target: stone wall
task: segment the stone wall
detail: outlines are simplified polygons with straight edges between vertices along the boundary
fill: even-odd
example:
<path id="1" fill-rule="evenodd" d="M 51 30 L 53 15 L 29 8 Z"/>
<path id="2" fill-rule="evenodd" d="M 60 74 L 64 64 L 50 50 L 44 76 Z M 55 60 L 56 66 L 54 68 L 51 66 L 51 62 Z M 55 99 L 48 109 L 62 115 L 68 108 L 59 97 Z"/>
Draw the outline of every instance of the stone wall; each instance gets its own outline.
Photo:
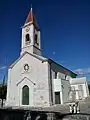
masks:
<path id="1" fill-rule="evenodd" d="M 70 115 L 65 117 L 61 120 L 90 120 L 90 115 Z"/>
<path id="2" fill-rule="evenodd" d="M 18 110 L 16 109 L 17 110 L 8 109 L 0 109 L 0 120 L 47 120 L 47 114 L 43 113 L 44 112 L 32 111 Z"/>
<path id="3" fill-rule="evenodd" d="M 14 109 L 9 108 L 5 109 L 0 109 L 0 120 L 90 120 L 90 115 L 88 114 L 73 114 L 67 113 L 69 114 L 64 114 L 64 111 L 63 113 L 63 114 L 62 114 L 58 112 L 59 113 L 53 112 L 52 113 L 49 111 L 43 111 L 35 110 L 37 111 L 33 110 L 29 110 L 19 109 Z"/>

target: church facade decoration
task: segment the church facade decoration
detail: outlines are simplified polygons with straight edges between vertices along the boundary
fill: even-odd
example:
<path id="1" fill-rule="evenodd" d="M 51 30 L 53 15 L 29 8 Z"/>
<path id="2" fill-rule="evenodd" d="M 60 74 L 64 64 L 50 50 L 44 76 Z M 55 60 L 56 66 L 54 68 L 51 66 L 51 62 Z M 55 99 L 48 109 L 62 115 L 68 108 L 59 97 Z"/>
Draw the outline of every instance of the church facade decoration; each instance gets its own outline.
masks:
<path id="1" fill-rule="evenodd" d="M 27 71 L 29 70 L 29 65 L 27 64 L 24 65 L 24 70 Z"/>

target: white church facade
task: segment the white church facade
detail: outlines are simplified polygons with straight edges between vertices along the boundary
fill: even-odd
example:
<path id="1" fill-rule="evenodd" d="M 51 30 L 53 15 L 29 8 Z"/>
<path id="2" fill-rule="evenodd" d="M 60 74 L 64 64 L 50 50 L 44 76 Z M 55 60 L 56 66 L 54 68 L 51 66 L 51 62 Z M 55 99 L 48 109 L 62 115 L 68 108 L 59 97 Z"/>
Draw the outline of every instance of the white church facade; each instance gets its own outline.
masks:
<path id="1" fill-rule="evenodd" d="M 33 13 L 32 8 L 31 9 L 28 15 L 25 23 L 23 27 L 22 28 L 22 33 L 21 50 L 20 57 L 11 65 L 10 66 L 8 70 L 8 74 L 7 91 L 6 106 L 21 106 L 40 107 L 46 107 L 51 106 L 55 104 L 62 104 L 68 101 L 68 99 L 70 88 L 70 79 L 77 77 L 76 76 L 76 74 L 60 65 L 55 62 L 49 58 L 43 57 L 41 51 L 41 46 L 40 29 L 35 18 Z"/>

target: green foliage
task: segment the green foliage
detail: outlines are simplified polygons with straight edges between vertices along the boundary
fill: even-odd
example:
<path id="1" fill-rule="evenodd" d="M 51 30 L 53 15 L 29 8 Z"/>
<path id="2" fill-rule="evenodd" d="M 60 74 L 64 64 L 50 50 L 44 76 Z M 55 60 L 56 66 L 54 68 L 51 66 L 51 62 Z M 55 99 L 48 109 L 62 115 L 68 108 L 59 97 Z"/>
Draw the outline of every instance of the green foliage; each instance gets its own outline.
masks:
<path id="1" fill-rule="evenodd" d="M 3 99 L 1 98 L 6 99 L 7 87 L 6 85 L 2 86 L 1 84 L 0 87 L 0 99 Z"/>

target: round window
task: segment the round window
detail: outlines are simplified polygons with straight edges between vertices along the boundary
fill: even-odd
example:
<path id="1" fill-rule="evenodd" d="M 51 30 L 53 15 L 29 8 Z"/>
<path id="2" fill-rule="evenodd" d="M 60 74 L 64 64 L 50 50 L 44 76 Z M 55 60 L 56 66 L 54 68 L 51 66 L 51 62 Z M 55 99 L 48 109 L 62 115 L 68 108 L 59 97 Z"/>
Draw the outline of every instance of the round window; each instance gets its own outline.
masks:
<path id="1" fill-rule="evenodd" d="M 27 64 L 24 65 L 24 70 L 27 71 L 29 70 L 29 65 Z"/>

